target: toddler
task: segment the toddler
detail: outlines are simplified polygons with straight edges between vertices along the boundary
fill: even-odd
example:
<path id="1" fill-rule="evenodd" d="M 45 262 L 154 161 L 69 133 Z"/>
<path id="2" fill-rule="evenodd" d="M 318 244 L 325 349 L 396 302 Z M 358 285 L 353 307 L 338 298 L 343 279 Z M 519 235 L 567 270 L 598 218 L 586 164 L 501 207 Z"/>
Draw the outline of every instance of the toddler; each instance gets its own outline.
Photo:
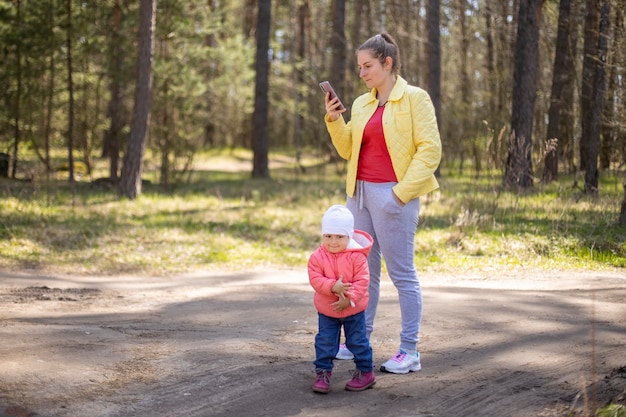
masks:
<path id="1" fill-rule="evenodd" d="M 310 283 L 315 290 L 314 303 L 318 313 L 318 332 L 315 338 L 316 358 L 314 362 L 316 375 L 312 390 L 319 393 L 329 393 L 334 358 L 339 350 L 340 334 L 343 326 L 347 348 L 353 353 L 356 370 L 352 371 L 353 378 L 346 384 L 345 389 L 352 391 L 362 391 L 375 385 L 372 350 L 366 334 L 365 313 L 369 299 L 369 272 L 367 257 L 374 241 L 368 233 L 354 229 L 354 219 L 352 214 L 344 205 L 333 205 L 325 213 L 322 220 L 322 243 L 311 255 L 308 262 L 308 272 Z"/>

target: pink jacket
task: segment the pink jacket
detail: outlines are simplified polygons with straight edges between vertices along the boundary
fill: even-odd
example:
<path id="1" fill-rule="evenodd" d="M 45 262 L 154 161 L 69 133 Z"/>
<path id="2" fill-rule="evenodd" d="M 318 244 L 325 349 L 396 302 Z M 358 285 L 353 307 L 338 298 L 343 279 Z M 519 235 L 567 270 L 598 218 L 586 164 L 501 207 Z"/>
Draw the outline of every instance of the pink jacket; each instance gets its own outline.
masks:
<path id="1" fill-rule="evenodd" d="M 369 297 L 368 287 L 370 278 L 367 258 L 373 243 L 373 238 L 366 232 L 355 229 L 353 239 L 362 246 L 361 248 L 347 249 L 338 253 L 330 253 L 321 244 L 311 255 L 308 262 L 308 271 L 310 283 L 315 290 L 314 303 L 318 312 L 330 317 L 341 318 L 353 315 L 363 311 L 367 308 Z M 341 276 L 344 283 L 351 283 L 352 287 L 348 293 L 350 300 L 354 302 L 354 307 L 350 306 L 339 312 L 333 311 L 331 304 L 338 300 L 339 296 L 331 292 L 331 288 Z"/>

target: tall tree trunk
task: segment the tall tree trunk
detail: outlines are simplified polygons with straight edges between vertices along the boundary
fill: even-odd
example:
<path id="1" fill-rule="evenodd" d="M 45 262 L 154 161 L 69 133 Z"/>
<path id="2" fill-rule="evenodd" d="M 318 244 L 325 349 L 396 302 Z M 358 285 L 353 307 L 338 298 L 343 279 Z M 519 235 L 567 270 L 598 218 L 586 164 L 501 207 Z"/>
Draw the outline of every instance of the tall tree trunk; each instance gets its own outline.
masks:
<path id="1" fill-rule="evenodd" d="M 253 119 L 252 139 L 253 145 L 253 165 L 252 178 L 270 178 L 268 157 L 269 149 L 268 126 L 268 97 L 269 75 L 269 61 L 268 57 L 271 21 L 271 0 L 259 0 L 258 4 L 257 27 L 256 36 L 257 44 L 255 69 L 256 69 L 255 92 L 255 99 Z"/>
<path id="2" fill-rule="evenodd" d="M 609 69 L 609 73 L 604 101 L 603 110 L 601 118 L 601 137 L 600 160 L 600 166 L 602 170 L 610 169 L 612 156 L 615 152 L 619 134 L 618 126 L 620 121 L 617 111 L 617 107 L 621 100 L 619 96 L 621 88 L 618 73 L 618 68 L 620 65 L 620 45 L 623 41 L 620 27 L 622 19 L 622 12 L 616 4 L 612 38 L 611 54 L 606 64 Z"/>
<path id="3" fill-rule="evenodd" d="M 597 50 L 597 60 L 595 66 L 595 71 L 592 96 L 592 109 L 593 115 L 591 119 L 590 138 L 588 150 L 585 173 L 585 193 L 591 195 L 597 195 L 599 191 L 599 176 L 598 161 L 600 142 L 600 137 L 601 121 L 605 83 L 605 71 L 610 21 L 610 0 L 601 0 L 600 11 L 599 32 Z"/>
<path id="4" fill-rule="evenodd" d="M 466 151 L 470 150 L 473 158 L 474 145 L 470 136 L 471 134 L 468 129 L 471 108 L 469 82 L 469 76 L 467 72 L 468 58 L 468 43 L 466 16 L 467 0 L 457 0 L 457 12 L 459 23 L 460 50 L 459 52 L 460 58 L 458 79 L 460 80 L 460 114 L 459 119 L 460 131 L 457 138 L 459 141 L 457 144 L 460 153 L 459 168 L 459 173 L 462 174 L 464 169 L 464 163 L 466 159 Z M 430 5 L 436 2 L 433 0 L 429 0 Z M 478 173 L 479 167 L 480 166 L 474 166 Z M 478 164 L 478 161 L 473 161 Z"/>
<path id="5" fill-rule="evenodd" d="M 16 89 L 14 107 L 14 137 L 12 153 L 12 165 L 10 178 L 16 179 L 18 157 L 21 132 L 20 126 L 21 122 L 21 114 L 20 110 L 21 106 L 22 84 L 22 43 L 21 36 L 17 38 L 16 51 L 16 81 L 17 85 Z M 21 1 L 17 0 L 16 5 L 16 27 L 21 29 L 23 24 L 21 14 L 22 10 L 21 5 Z"/>
<path id="6" fill-rule="evenodd" d="M 418 0 L 413 3 L 416 10 L 413 20 L 414 22 L 414 28 L 410 30 L 410 36 L 417 39 L 413 43 L 414 52 L 410 56 L 413 61 L 411 75 L 414 80 L 416 85 L 428 85 L 427 75 L 428 69 L 423 67 L 423 62 L 427 62 L 428 48 L 428 32 L 429 18 L 423 19 L 421 17 L 422 10 L 428 8 L 427 0 Z M 439 15 L 439 27 L 441 31 L 441 12 Z M 404 51 L 401 60 L 406 61 L 406 54 Z M 408 75 L 406 70 L 401 70 L 405 77 Z M 439 48 L 441 54 L 441 42 L 439 42 Z M 441 59 L 439 65 L 441 73 Z M 436 105 L 434 110 L 437 111 Z M 438 170 L 435 174 L 437 175 Z M 404 69 L 404 61 L 403 66 Z"/>
<path id="7" fill-rule="evenodd" d="M 489 1 L 489 8 L 492 19 L 494 47 L 494 70 L 491 74 L 495 88 L 490 90 L 494 97 L 495 110 L 491 124 L 493 130 L 494 144 L 492 148 L 492 157 L 497 160 L 497 165 L 500 169 L 505 170 L 505 154 L 508 150 L 504 138 L 504 132 L 510 122 L 510 94 L 512 86 L 512 63 L 514 55 L 517 19 L 509 19 L 509 16 L 516 14 L 519 8 L 518 2 L 501 2 Z"/>
<path id="8" fill-rule="evenodd" d="M 136 85 L 133 118 L 128 146 L 124 158 L 123 166 L 119 184 L 119 194 L 130 199 L 135 199 L 141 194 L 143 165 L 143 159 L 148 135 L 151 110 L 151 100 L 153 73 L 154 34 L 155 24 L 156 0 L 141 0 L 138 38 L 137 80 Z"/>
<path id="9" fill-rule="evenodd" d="M 571 53 L 569 49 L 569 37 L 571 0 L 560 0 L 557 38 L 553 71 L 553 77 L 549 111 L 543 176 L 542 178 L 543 182 L 548 183 L 555 181 L 558 177 L 558 142 L 561 136 L 559 132 L 563 86 L 565 82 L 567 67 L 565 66 L 567 55 Z"/>
<path id="10" fill-rule="evenodd" d="M 586 194 L 593 195 L 598 195 L 598 184 L 599 176 L 598 165 L 600 126 L 600 119 L 602 108 L 602 100 L 604 88 L 604 68 L 606 57 L 610 7 L 609 0 L 602 0 L 601 6 L 597 0 L 587 0 L 587 18 L 585 22 L 585 54 L 583 66 L 583 91 L 581 99 L 581 105 L 583 128 L 580 147 L 581 167 L 585 174 L 585 182 L 584 189 Z"/>
<path id="11" fill-rule="evenodd" d="M 503 169 L 503 157 L 504 147 L 502 136 L 506 126 L 504 112 L 508 115 L 506 95 L 509 73 L 507 62 L 510 49 L 508 26 L 512 26 L 503 16 L 509 14 L 505 12 L 506 4 L 488 1 L 485 5 L 485 12 L 487 44 L 486 59 L 488 86 L 488 131 L 491 136 L 489 146 L 490 161 L 496 169 Z"/>
<path id="12" fill-rule="evenodd" d="M 113 9 L 113 18 L 111 30 L 109 47 L 111 62 L 111 69 L 109 91 L 110 89 L 110 100 L 108 104 L 107 114 L 110 119 L 110 128 L 105 132 L 104 139 L 103 156 L 109 157 L 109 177 L 112 182 L 116 183 L 118 178 L 121 137 L 123 125 L 122 110 L 122 71 L 124 59 L 122 49 L 120 32 L 121 28 L 122 11 L 119 0 L 116 0 Z"/>
<path id="13" fill-rule="evenodd" d="M 427 13 L 428 29 L 428 91 L 434 106 L 438 126 L 441 130 L 441 57 L 440 34 L 440 11 L 439 0 L 429 0 Z M 435 173 L 438 177 L 441 171 L 437 168 Z"/>
<path id="14" fill-rule="evenodd" d="M 295 86 L 305 85 L 305 75 L 301 64 L 307 61 L 306 51 L 306 47 L 308 43 L 308 31 L 310 19 L 310 13 L 309 0 L 305 0 L 296 6 L 296 24 L 297 32 L 295 42 L 295 49 L 294 76 Z M 296 173 L 304 169 L 301 163 L 302 141 L 303 127 L 305 123 L 304 115 L 300 109 L 303 102 L 303 95 L 298 87 L 294 89 L 295 99 L 294 124 L 294 144 L 296 148 Z"/>
<path id="15" fill-rule="evenodd" d="M 617 47 L 613 50 L 614 56 L 614 71 L 618 74 L 613 78 L 621 82 L 625 73 L 623 64 L 626 57 L 626 39 L 624 35 L 625 26 L 624 11 L 626 8 L 626 0 L 618 0 L 615 10 L 616 17 L 613 29 Z M 615 99 L 618 101 L 614 104 L 614 133 L 616 142 L 614 145 L 614 155 L 621 162 L 626 161 L 626 126 L 624 123 L 623 116 L 626 111 L 626 92 L 624 88 L 617 88 L 614 93 Z M 619 67 L 616 63 L 622 63 Z"/>
<path id="16" fill-rule="evenodd" d="M 536 79 L 538 59 L 539 39 L 539 17 L 543 0 L 521 0 L 518 16 L 518 26 L 514 64 L 514 82 L 512 100 L 511 133 L 504 183 L 508 188 L 518 189 L 525 189 L 533 186 L 533 177 L 531 153 L 534 109 L 536 94 Z"/>
<path id="17" fill-rule="evenodd" d="M 52 170 L 50 158 L 50 138 L 52 126 L 54 96 L 55 90 L 55 78 L 56 74 L 55 69 L 55 50 L 53 49 L 49 51 L 49 70 L 47 90 L 47 99 L 44 132 L 44 160 L 46 171 L 46 181 L 48 181 Z M 48 35 L 52 39 L 54 32 L 55 18 L 53 5 L 48 5 L 49 9 L 48 20 L 49 20 Z"/>
<path id="18" fill-rule="evenodd" d="M 496 137 L 498 119 L 497 114 L 497 96 L 498 84 L 496 74 L 494 36 L 494 28 L 491 2 L 486 2 L 485 7 L 486 43 L 487 43 L 486 57 L 487 79 L 489 91 L 488 98 L 488 110 L 487 127 L 491 134 L 491 140 L 489 143 L 489 153 L 491 160 L 497 170 L 501 167 L 499 143 Z"/>
<path id="19" fill-rule="evenodd" d="M 591 142 L 592 138 L 592 100 L 595 70 L 595 64 L 597 57 L 598 29 L 598 0 L 585 0 L 585 16 L 582 77 L 580 115 L 582 132 L 580 142 L 580 170 L 586 171 L 588 162 L 591 159 L 589 154 L 593 145 Z"/>
<path id="20" fill-rule="evenodd" d="M 362 22 L 361 24 L 351 25 L 351 34 L 352 42 L 357 45 L 366 39 L 373 35 L 373 34 L 369 32 L 369 28 L 372 27 L 370 8 L 371 6 L 369 1 L 358 1 L 353 3 L 353 15 L 352 20 L 356 22 Z M 344 97 L 356 97 L 359 90 L 360 85 L 358 84 L 348 82 L 343 91 Z M 352 54 L 350 58 L 350 68 L 356 68 L 356 54 Z M 346 104 L 350 106 L 351 102 Z M 343 116 L 347 116 L 345 112 Z M 356 49 L 356 46 L 351 49 Z M 349 102 L 351 100 L 345 100 Z"/>
<path id="21" fill-rule="evenodd" d="M 74 183 L 74 159 L 73 154 L 74 142 L 73 138 L 74 134 L 74 120 L 75 116 L 74 111 L 74 89 L 73 85 L 72 40 L 72 19 L 71 0 L 66 0 L 66 7 L 67 18 L 66 31 L 66 53 L 68 99 L 68 124 L 67 135 L 68 157 L 68 168 L 69 182 Z"/>
<path id="22" fill-rule="evenodd" d="M 578 81 L 577 65 L 578 59 L 577 55 L 578 47 L 578 28 L 583 15 L 581 8 L 582 5 L 581 0 L 571 0 L 569 29 L 568 46 L 568 50 L 570 53 L 565 56 L 565 78 L 562 92 L 561 109 L 559 121 L 559 130 L 560 134 L 557 152 L 558 158 L 567 168 L 570 173 L 575 167 L 575 151 L 574 147 L 576 132 L 577 118 L 575 102 L 575 92 L 579 90 Z"/>
<path id="23" fill-rule="evenodd" d="M 346 0 L 333 0 L 333 20 L 331 46 L 332 50 L 331 73 L 330 79 L 331 79 L 336 92 L 339 97 L 344 97 L 345 89 L 346 55 L 347 43 L 345 35 L 345 18 Z"/>

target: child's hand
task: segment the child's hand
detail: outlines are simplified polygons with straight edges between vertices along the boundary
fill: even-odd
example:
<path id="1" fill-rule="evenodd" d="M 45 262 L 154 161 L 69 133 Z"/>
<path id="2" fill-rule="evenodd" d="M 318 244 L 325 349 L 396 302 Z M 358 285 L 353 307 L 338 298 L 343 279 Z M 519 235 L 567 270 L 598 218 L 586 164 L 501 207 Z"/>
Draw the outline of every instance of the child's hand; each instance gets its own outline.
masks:
<path id="1" fill-rule="evenodd" d="M 331 306 L 335 312 L 339 312 L 347 308 L 347 307 L 351 305 L 350 299 L 342 294 L 339 295 L 339 300 L 331 304 Z"/>
<path id="2" fill-rule="evenodd" d="M 342 280 L 343 280 L 343 276 L 340 276 L 331 289 L 332 292 L 337 294 L 340 295 L 345 295 L 345 293 L 351 289 L 352 285 L 352 284 L 348 283 L 344 284 Z"/>

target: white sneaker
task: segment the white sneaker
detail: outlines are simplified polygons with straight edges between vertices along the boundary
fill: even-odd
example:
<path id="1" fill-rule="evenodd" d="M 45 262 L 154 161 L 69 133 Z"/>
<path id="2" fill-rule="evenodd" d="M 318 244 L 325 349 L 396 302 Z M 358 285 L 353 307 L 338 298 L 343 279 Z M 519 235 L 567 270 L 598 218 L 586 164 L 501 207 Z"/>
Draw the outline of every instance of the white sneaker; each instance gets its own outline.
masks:
<path id="1" fill-rule="evenodd" d="M 381 366 L 381 371 L 392 373 L 400 374 L 404 374 L 411 372 L 419 371 L 421 367 L 419 352 L 416 353 L 416 355 L 409 355 L 404 351 L 400 349 L 395 355 L 383 364 Z"/>
<path id="2" fill-rule="evenodd" d="M 340 344 L 338 353 L 336 355 L 336 359 L 343 360 L 352 360 L 354 357 L 353 353 L 346 347 L 346 344 Z"/>

